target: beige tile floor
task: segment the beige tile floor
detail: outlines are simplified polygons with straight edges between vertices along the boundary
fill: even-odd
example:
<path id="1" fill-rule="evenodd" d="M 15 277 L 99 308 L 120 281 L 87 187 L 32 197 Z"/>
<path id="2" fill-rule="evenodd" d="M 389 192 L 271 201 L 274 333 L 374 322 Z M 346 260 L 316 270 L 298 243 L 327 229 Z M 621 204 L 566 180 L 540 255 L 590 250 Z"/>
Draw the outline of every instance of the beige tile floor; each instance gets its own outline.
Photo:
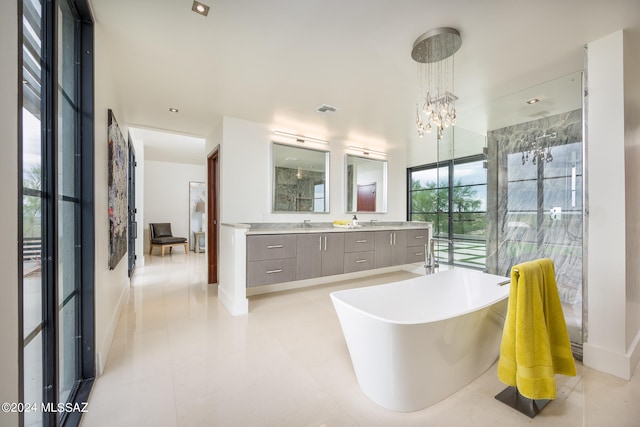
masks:
<path id="1" fill-rule="evenodd" d="M 640 426 L 640 371 L 630 382 L 578 365 L 578 377 L 557 376 L 558 396 L 533 420 L 494 399 L 494 395 L 505 388 L 496 378 L 496 365 L 459 392 L 428 408 L 414 413 L 396 413 L 379 407 L 364 396 L 357 385 L 340 327 L 328 294 L 335 290 L 381 283 L 410 276 L 406 271 L 346 282 L 250 298 L 248 316 L 230 316 L 218 300 L 215 285 L 206 285 L 205 254 L 148 256 L 145 265 L 137 269 L 126 307 L 123 311 L 103 375 L 96 381 L 82 426 L 403 426 Z"/>

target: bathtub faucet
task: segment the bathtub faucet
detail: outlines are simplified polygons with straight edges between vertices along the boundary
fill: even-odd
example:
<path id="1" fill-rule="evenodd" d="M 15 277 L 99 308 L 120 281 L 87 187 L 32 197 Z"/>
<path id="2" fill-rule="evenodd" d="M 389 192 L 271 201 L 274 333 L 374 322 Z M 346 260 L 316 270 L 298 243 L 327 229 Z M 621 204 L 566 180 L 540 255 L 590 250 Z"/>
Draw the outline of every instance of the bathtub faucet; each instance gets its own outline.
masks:
<path id="1" fill-rule="evenodd" d="M 435 254 L 435 247 L 434 243 L 437 242 L 447 243 L 451 244 L 453 242 L 449 239 L 437 238 L 431 238 L 428 244 L 425 244 L 425 266 L 426 274 L 430 274 L 435 273 L 439 266 L 438 260 Z"/>

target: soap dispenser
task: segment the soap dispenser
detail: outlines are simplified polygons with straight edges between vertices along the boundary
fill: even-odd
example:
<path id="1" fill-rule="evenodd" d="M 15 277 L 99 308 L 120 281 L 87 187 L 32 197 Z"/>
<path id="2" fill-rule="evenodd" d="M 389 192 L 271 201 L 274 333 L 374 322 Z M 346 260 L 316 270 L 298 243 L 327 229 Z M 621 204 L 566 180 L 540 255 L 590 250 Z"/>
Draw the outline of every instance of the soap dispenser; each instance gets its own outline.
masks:
<path id="1" fill-rule="evenodd" d="M 352 221 L 352 225 L 355 227 L 359 226 L 358 225 L 358 220 L 356 215 L 354 215 Z"/>

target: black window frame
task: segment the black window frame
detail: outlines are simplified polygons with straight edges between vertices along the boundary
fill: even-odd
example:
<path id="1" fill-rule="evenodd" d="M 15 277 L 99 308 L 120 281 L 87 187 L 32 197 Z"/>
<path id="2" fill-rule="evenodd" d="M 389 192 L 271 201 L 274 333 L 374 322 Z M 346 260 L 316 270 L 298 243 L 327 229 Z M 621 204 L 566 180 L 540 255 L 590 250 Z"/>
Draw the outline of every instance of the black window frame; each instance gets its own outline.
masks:
<path id="1" fill-rule="evenodd" d="M 20 185 L 18 190 L 19 292 L 19 325 L 20 353 L 18 358 L 20 375 L 19 398 L 24 402 L 24 348 L 32 337 L 42 331 L 43 402 L 25 402 L 49 405 L 70 404 L 75 408 L 84 408 L 95 379 L 95 273 L 94 162 L 94 35 L 93 20 L 87 0 L 41 0 L 41 76 L 40 86 L 41 160 L 42 186 L 40 191 L 23 188 L 23 107 L 24 103 L 23 68 L 23 0 L 17 0 L 19 21 L 18 42 L 18 117 L 18 173 Z M 74 243 L 77 249 L 74 295 L 78 297 L 79 305 L 76 317 L 80 342 L 76 347 L 76 382 L 66 402 L 58 402 L 58 327 L 58 201 L 64 199 L 76 202 L 76 237 Z M 57 18 L 59 2 L 68 2 L 76 15 L 74 19 L 76 28 L 75 45 L 78 78 L 76 84 L 78 109 L 74 112 L 77 128 L 75 137 L 77 166 L 74 178 L 77 188 L 73 198 L 58 195 L 58 133 Z M 42 236 L 41 256 L 42 274 L 42 324 L 25 338 L 23 330 L 23 253 L 24 241 L 22 208 L 24 195 L 40 197 L 42 202 L 41 222 Z M 42 426 L 77 426 L 81 421 L 82 411 L 43 411 Z M 19 426 L 25 426 L 24 412 L 19 415 Z"/>
<path id="2" fill-rule="evenodd" d="M 455 185 L 454 167 L 466 163 L 478 162 L 487 160 L 485 154 L 479 154 L 470 156 L 441 161 L 413 167 L 407 168 L 406 182 L 407 184 L 407 193 L 406 219 L 410 222 L 413 218 L 413 203 L 412 194 L 414 191 L 412 188 L 412 173 L 421 171 L 445 168 L 448 170 L 448 181 L 446 187 L 440 185 L 439 179 L 437 180 L 436 185 L 433 191 L 446 190 L 448 199 L 446 211 L 430 213 L 433 214 L 447 214 L 447 230 L 446 235 L 438 234 L 434 223 L 434 237 L 444 238 L 449 240 L 447 251 L 448 255 L 448 259 L 439 261 L 451 265 L 482 270 L 486 270 L 486 261 L 484 266 L 474 266 L 466 264 L 460 264 L 455 262 L 454 251 L 455 242 L 477 242 L 483 239 L 474 239 L 474 240 L 456 237 L 454 233 L 454 222 L 456 222 L 454 215 L 457 213 L 454 208 L 454 188 L 464 187 L 483 186 L 488 189 L 488 184 L 486 178 L 484 183 L 479 183 L 466 185 Z M 467 212 L 467 213 L 487 215 L 486 207 L 487 201 L 485 199 L 485 210 L 479 211 Z M 484 241 L 486 245 L 486 234 Z"/>

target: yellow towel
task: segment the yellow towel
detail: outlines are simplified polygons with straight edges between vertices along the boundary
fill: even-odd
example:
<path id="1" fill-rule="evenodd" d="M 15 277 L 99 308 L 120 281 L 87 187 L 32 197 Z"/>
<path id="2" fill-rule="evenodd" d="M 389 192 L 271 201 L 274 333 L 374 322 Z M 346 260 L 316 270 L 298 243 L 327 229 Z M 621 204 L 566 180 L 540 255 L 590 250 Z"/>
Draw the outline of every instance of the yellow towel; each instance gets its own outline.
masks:
<path id="1" fill-rule="evenodd" d="M 569 339 L 555 280 L 553 261 L 548 258 L 515 265 L 511 272 L 511 287 L 498 364 L 498 376 L 501 381 L 508 385 L 517 387 L 521 395 L 531 399 L 556 399 L 556 386 L 554 373 L 576 376 L 576 370 Z"/>

